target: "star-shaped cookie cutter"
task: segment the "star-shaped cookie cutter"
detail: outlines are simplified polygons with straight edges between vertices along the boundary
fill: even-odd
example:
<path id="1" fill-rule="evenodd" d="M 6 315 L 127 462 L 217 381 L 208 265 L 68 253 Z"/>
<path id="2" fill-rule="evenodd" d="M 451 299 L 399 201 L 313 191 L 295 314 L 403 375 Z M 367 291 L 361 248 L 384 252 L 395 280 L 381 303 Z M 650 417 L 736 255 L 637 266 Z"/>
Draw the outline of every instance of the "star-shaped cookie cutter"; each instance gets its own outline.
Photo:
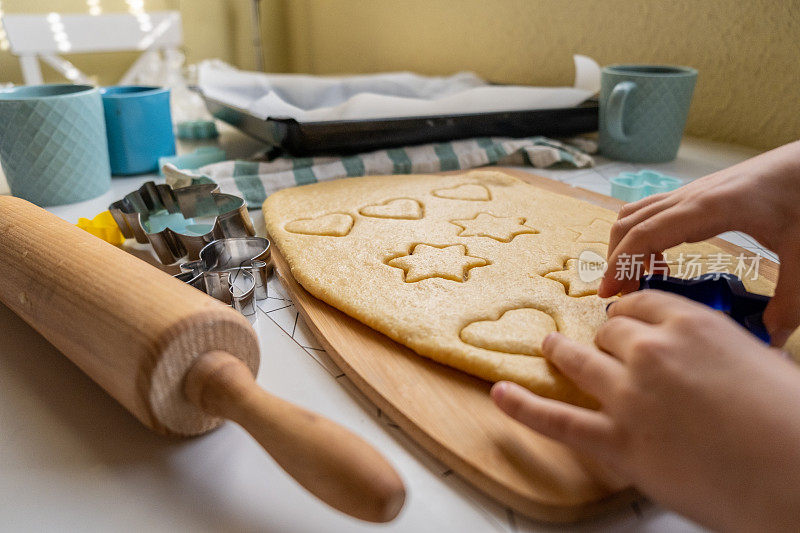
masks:
<path id="1" fill-rule="evenodd" d="M 125 238 L 135 238 L 139 244 L 151 244 L 156 255 L 163 264 L 172 264 L 184 258 L 197 259 L 202 248 L 212 241 L 224 238 L 254 236 L 255 231 L 243 199 L 233 195 L 220 193 L 217 185 L 213 183 L 192 185 L 175 189 L 165 184 L 157 184 L 151 181 L 144 184 L 137 190 L 110 205 L 109 210 Z"/>

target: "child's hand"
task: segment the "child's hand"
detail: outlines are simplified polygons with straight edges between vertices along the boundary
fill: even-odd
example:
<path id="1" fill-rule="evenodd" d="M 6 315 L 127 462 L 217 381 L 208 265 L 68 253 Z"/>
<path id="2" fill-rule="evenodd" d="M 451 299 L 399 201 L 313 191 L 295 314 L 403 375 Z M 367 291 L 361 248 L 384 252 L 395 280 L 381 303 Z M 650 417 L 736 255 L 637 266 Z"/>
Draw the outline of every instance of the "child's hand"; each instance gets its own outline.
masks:
<path id="1" fill-rule="evenodd" d="M 655 500 L 709 526 L 729 530 L 800 530 L 800 370 L 773 348 L 769 348 L 725 316 L 686 299 L 657 291 L 642 291 L 623 297 L 609 308 L 609 320 L 596 334 L 597 349 L 576 343 L 558 334 L 551 334 L 542 346 L 545 357 L 583 390 L 597 398 L 603 407 L 597 412 L 537 396 L 517 385 L 503 381 L 492 388 L 492 398 L 506 413 L 547 436 L 560 441 L 610 468 Z"/>
<path id="2" fill-rule="evenodd" d="M 730 230 L 744 231 L 778 254 L 781 261 L 779 280 L 775 295 L 764 313 L 764 321 L 773 338 L 773 344 L 781 346 L 800 323 L 800 142 L 795 142 L 693 182 L 672 192 L 653 196 L 624 206 L 620 211 L 618 219 L 612 228 L 609 246 L 608 269 L 599 290 L 600 297 L 609 297 L 619 292 L 626 293 L 636 290 L 639 280 L 615 280 L 621 254 L 640 254 L 647 259 L 653 254 L 657 257 L 666 249 L 684 242 L 696 242 Z"/>

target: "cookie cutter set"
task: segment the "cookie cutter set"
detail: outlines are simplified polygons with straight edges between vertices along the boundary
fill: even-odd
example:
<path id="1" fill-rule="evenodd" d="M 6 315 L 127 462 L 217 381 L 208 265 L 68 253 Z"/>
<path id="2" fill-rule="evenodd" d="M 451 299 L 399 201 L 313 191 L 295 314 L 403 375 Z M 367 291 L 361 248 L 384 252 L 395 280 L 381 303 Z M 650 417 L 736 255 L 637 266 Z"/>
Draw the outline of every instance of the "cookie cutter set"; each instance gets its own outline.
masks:
<path id="1" fill-rule="evenodd" d="M 175 277 L 232 306 L 252 321 L 256 315 L 255 301 L 267 298 L 267 280 L 271 270 L 271 257 L 270 242 L 263 237 L 248 236 L 219 239 L 211 242 L 200 251 L 198 260 L 191 261 L 180 265 L 182 272 Z"/>
<path id="2" fill-rule="evenodd" d="M 764 342 L 770 343 L 770 336 L 763 322 L 762 314 L 771 298 L 766 296 L 748 292 L 739 277 L 729 273 L 708 273 L 701 276 L 689 279 L 683 279 L 655 274 L 648 275 L 641 278 L 639 290 L 650 289 L 655 289 L 680 295 L 723 312 Z"/>
<path id="3" fill-rule="evenodd" d="M 150 244 L 161 264 L 171 265 L 184 259 L 190 260 L 180 264 L 181 272 L 175 277 L 230 305 L 252 320 L 255 316 L 255 300 L 266 298 L 266 281 L 272 269 L 270 243 L 268 239 L 255 236 L 255 231 L 243 199 L 237 196 L 221 193 L 216 183 L 204 183 L 175 188 L 168 185 L 149 182 L 109 206 L 109 212 L 126 238 L 134 238 L 139 244 Z"/>

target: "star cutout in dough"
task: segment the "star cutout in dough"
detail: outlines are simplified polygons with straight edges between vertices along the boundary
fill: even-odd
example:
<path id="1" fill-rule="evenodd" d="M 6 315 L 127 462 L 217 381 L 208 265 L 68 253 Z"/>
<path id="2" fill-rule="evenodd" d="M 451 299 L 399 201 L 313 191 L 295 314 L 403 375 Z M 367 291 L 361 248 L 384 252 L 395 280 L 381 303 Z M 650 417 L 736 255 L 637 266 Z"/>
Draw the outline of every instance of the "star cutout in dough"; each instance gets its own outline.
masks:
<path id="1" fill-rule="evenodd" d="M 583 243 L 599 243 L 608 244 L 610 239 L 610 232 L 612 223 L 602 218 L 594 219 L 589 226 L 584 228 L 572 228 L 569 230 L 579 234 L 575 241 Z"/>
<path id="2" fill-rule="evenodd" d="M 551 272 L 545 275 L 544 277 L 561 283 L 564 287 L 567 295 L 573 297 L 578 297 L 596 294 L 599 287 L 600 282 L 599 278 L 589 282 L 585 282 L 581 280 L 578 272 L 578 259 L 569 259 L 562 270 Z"/>
<path id="3" fill-rule="evenodd" d="M 485 266 L 490 263 L 485 259 L 468 255 L 466 247 L 462 244 L 440 247 L 423 244 L 419 244 L 414 246 L 410 254 L 394 258 L 386 263 L 390 266 L 404 270 L 404 282 L 411 283 L 430 278 L 442 278 L 463 283 L 467 279 L 469 270 L 476 267 Z"/>
<path id="4" fill-rule="evenodd" d="M 539 232 L 535 229 L 525 225 L 526 218 L 522 217 L 497 217 L 488 213 L 479 213 L 475 218 L 463 220 L 454 220 L 450 222 L 462 228 L 458 236 L 465 237 L 469 237 L 473 236 L 486 237 L 505 243 L 509 242 L 516 236 L 522 234 L 535 234 Z"/>

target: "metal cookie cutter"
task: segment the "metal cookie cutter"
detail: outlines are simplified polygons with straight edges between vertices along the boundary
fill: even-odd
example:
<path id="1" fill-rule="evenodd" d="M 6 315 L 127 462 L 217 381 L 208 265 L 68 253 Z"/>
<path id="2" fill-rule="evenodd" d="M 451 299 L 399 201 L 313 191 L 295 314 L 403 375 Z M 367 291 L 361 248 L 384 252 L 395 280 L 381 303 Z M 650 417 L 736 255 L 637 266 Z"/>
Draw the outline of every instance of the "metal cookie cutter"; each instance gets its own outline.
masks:
<path id="1" fill-rule="evenodd" d="M 208 244 L 199 253 L 200 259 L 180 265 L 183 271 L 175 277 L 232 306 L 253 321 L 255 317 L 255 301 L 267 298 L 267 279 L 272 269 L 270 243 L 265 237 L 247 237 L 219 239 Z"/>
<path id="2" fill-rule="evenodd" d="M 185 257 L 196 259 L 203 247 L 216 239 L 253 236 L 255 232 L 244 201 L 239 197 L 218 192 L 218 186 L 213 183 L 195 185 L 174 189 L 168 185 L 148 181 L 137 190 L 110 205 L 109 210 L 126 238 L 134 238 L 141 244 L 151 244 L 159 260 L 164 264 L 172 264 Z"/>
<path id="3" fill-rule="evenodd" d="M 690 279 L 683 279 L 654 274 L 644 276 L 640 281 L 640 290 L 649 289 L 655 289 L 669 292 L 680 295 L 725 313 L 746 329 L 766 343 L 770 343 L 770 336 L 763 322 L 762 317 L 763 312 L 770 300 L 768 296 L 748 292 L 739 278 L 733 274 L 725 273 L 710 273 Z"/>

